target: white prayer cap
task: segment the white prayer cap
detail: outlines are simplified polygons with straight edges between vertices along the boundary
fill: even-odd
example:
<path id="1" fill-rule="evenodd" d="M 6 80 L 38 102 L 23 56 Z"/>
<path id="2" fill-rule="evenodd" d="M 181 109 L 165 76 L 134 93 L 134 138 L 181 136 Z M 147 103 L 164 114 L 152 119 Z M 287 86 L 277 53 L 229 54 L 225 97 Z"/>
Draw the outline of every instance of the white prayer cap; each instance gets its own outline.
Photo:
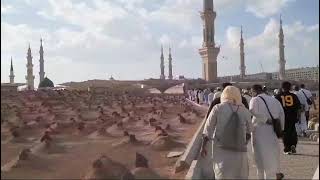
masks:
<path id="1" fill-rule="evenodd" d="M 245 93 L 249 93 L 250 92 L 246 89 L 242 89 L 242 91 L 245 95 Z"/>
<path id="2" fill-rule="evenodd" d="M 241 94 L 239 88 L 238 88 L 234 86 L 227 86 L 223 91 L 221 95 L 221 103 L 226 102 L 230 102 L 230 101 L 238 105 L 242 105 L 242 101 Z"/>

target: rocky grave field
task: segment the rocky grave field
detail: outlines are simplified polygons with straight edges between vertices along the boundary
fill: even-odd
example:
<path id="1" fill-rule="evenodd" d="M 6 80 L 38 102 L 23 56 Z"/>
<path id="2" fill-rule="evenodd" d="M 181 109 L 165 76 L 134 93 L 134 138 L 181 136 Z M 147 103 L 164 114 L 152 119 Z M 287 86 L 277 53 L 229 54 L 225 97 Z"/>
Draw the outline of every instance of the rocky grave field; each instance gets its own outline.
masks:
<path id="1" fill-rule="evenodd" d="M 204 116 L 205 112 L 197 109 L 187 102 L 182 95 L 135 95 L 126 93 L 122 94 L 108 94 L 98 95 L 85 91 L 42 91 L 20 92 L 16 94 L 1 95 L 1 179 L 15 178 L 32 179 L 38 178 L 83 179 L 101 178 L 106 179 L 121 179 L 166 178 L 184 178 L 185 172 L 174 174 L 174 165 L 195 132 Z"/>

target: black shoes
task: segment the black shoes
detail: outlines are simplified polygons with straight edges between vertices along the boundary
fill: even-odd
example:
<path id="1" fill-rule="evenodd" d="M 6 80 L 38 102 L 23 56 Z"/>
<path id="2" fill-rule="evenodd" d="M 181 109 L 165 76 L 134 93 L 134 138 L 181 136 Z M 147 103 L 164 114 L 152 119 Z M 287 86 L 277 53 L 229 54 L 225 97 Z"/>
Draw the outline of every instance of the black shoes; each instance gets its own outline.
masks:
<path id="1" fill-rule="evenodd" d="M 288 155 L 292 154 L 291 151 L 288 151 L 283 153 L 286 155 Z"/>
<path id="2" fill-rule="evenodd" d="M 303 137 L 307 137 L 307 134 L 304 130 L 303 133 Z"/>
<path id="3" fill-rule="evenodd" d="M 287 155 L 296 154 L 296 147 L 293 145 L 291 146 L 289 151 L 284 151 L 284 154 Z"/>
<path id="4" fill-rule="evenodd" d="M 293 144 L 291 147 L 291 153 L 294 154 L 296 153 L 296 148 Z"/>
<path id="5" fill-rule="evenodd" d="M 282 173 L 277 173 L 276 176 L 276 180 L 282 180 L 284 178 L 284 174 Z"/>

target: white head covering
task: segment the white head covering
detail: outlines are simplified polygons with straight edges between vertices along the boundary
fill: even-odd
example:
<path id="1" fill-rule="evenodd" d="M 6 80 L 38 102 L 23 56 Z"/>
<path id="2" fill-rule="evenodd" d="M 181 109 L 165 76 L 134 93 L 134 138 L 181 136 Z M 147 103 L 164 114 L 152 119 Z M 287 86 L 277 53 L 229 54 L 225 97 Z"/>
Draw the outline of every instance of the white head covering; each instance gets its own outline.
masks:
<path id="1" fill-rule="evenodd" d="M 223 91 L 221 95 L 221 103 L 226 102 L 232 102 L 234 104 L 238 105 L 242 105 L 242 99 L 240 91 L 237 87 L 233 86 L 227 86 Z"/>

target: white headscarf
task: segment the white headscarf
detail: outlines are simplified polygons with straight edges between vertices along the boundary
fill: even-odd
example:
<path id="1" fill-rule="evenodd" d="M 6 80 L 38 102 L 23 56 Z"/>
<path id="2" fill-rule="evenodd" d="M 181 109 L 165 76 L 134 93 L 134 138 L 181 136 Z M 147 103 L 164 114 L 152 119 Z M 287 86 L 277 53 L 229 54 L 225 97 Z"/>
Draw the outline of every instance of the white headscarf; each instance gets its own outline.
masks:
<path id="1" fill-rule="evenodd" d="M 237 105 L 242 105 L 242 99 L 240 91 L 237 87 L 233 86 L 227 86 L 223 91 L 221 95 L 221 103 L 226 102 L 230 102 Z"/>

